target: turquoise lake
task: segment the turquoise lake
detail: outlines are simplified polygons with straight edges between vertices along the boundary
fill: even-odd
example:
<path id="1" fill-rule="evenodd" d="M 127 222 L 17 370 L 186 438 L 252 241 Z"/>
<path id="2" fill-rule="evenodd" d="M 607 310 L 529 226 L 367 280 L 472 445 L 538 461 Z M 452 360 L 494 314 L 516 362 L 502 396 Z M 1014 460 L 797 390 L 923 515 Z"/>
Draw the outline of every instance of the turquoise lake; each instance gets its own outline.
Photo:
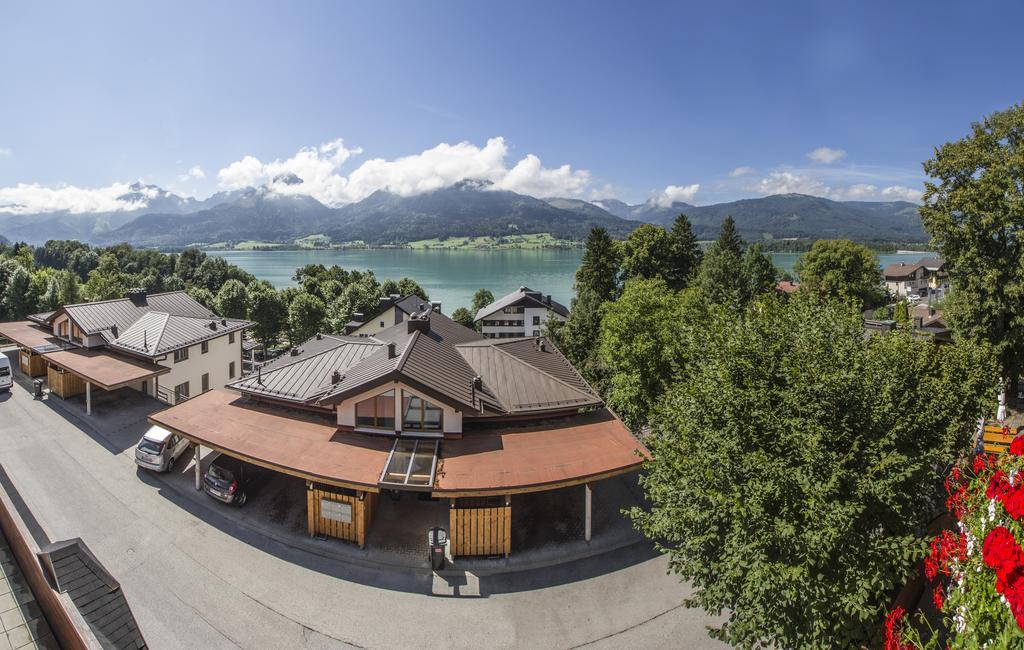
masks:
<path id="1" fill-rule="evenodd" d="M 554 299 L 568 305 L 573 295 L 572 286 L 575 272 L 580 262 L 582 250 L 565 250 L 561 249 L 454 251 L 398 249 L 353 249 L 347 250 L 230 251 L 209 251 L 208 255 L 217 255 L 280 288 L 295 285 L 292 276 L 296 268 L 309 264 L 338 265 L 347 269 L 372 270 L 379 279 L 409 277 L 415 279 L 429 293 L 432 300 L 441 300 L 444 313 L 450 313 L 457 307 L 470 305 L 473 293 L 483 286 L 499 297 L 524 285 L 551 294 Z M 791 271 L 800 253 L 773 253 L 774 264 L 785 271 Z M 882 265 L 898 262 L 912 262 L 928 255 L 924 253 L 879 255 Z"/>

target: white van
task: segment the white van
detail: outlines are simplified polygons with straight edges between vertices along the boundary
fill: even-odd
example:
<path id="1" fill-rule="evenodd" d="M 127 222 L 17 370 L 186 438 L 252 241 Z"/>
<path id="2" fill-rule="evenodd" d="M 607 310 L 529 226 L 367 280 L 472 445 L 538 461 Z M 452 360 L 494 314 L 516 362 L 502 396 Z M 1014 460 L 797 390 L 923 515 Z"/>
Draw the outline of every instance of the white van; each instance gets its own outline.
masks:
<path id="1" fill-rule="evenodd" d="M 160 472 L 169 471 L 178 457 L 190 447 L 189 441 L 161 427 L 153 425 L 144 435 L 138 444 L 135 451 L 135 463 L 141 467 Z"/>
<path id="2" fill-rule="evenodd" d="M 0 392 L 10 391 L 13 384 L 13 379 L 12 370 L 9 359 L 4 355 L 0 354 Z"/>

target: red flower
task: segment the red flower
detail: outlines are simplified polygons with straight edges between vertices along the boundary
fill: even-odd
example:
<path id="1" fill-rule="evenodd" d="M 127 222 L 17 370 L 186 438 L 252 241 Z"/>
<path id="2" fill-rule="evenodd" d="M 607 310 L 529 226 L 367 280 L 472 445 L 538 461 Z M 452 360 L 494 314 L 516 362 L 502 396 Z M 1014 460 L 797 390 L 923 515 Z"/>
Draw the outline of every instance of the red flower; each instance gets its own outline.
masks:
<path id="1" fill-rule="evenodd" d="M 1009 447 L 1009 454 L 1016 456 L 1020 456 L 1024 455 L 1024 434 L 1018 434 L 1012 441 Z"/>
<path id="2" fill-rule="evenodd" d="M 993 457 L 985 453 L 980 453 L 974 457 L 972 464 L 973 472 L 977 475 L 986 470 L 990 469 L 993 464 Z"/>
<path id="3" fill-rule="evenodd" d="M 903 643 L 902 634 L 904 623 L 903 618 L 906 612 L 901 606 L 897 605 L 887 616 L 885 625 L 886 631 L 886 636 L 884 650 L 912 650 L 912 645 Z"/>
<path id="4" fill-rule="evenodd" d="M 1001 500 L 1004 495 L 1008 492 L 1011 487 L 1009 480 L 1001 470 L 997 470 L 993 473 L 986 491 L 986 496 L 990 499 L 997 499 Z"/>
<path id="5" fill-rule="evenodd" d="M 943 607 L 944 603 L 944 592 L 943 587 L 940 585 L 934 588 L 933 593 L 933 601 L 936 609 L 941 611 Z"/>
<path id="6" fill-rule="evenodd" d="M 996 590 L 1006 598 L 1018 626 L 1024 629 L 1024 553 L 1018 545 L 1011 532 L 1004 527 L 996 527 L 987 535 L 983 545 L 982 553 L 984 562 L 996 572 Z"/>

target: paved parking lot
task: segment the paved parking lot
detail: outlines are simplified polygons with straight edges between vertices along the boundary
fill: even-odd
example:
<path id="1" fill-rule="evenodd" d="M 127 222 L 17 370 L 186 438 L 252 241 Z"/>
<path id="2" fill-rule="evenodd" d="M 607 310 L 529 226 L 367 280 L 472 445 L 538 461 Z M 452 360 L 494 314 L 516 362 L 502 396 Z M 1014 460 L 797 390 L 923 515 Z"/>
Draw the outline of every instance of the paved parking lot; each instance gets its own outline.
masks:
<path id="1" fill-rule="evenodd" d="M 34 400 L 21 384 L 0 403 L 0 461 L 52 540 L 81 536 L 125 590 L 145 637 L 152 647 L 370 647 L 547 647 L 713 647 L 703 628 L 710 620 L 679 605 L 688 590 L 665 572 L 668 564 L 643 544 L 555 566 L 489 575 L 485 571 L 456 572 L 442 578 L 415 567 L 385 568 L 368 558 L 363 562 L 336 554 L 337 540 L 312 540 L 301 535 L 267 534 L 246 517 L 263 517 L 284 530 L 303 528 L 289 499 L 268 498 L 262 508 L 223 508 L 197 493 L 135 469 L 131 448 L 146 427 L 142 405 L 122 413 L 115 402 L 97 403 L 97 418 L 88 419 L 74 401 Z M 187 466 L 169 480 L 189 482 Z M 433 593 L 471 594 L 464 598 L 436 597 Z"/>

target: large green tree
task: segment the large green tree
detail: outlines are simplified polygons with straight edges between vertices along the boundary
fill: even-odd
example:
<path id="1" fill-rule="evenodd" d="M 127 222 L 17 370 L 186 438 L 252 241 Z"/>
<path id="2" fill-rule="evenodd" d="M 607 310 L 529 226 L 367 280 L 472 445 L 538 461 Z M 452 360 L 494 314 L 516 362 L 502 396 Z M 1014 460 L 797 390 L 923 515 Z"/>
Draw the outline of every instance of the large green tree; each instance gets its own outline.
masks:
<path id="1" fill-rule="evenodd" d="M 718 238 L 713 242 L 704 255 L 697 282 L 703 293 L 714 304 L 741 305 L 744 292 L 744 285 L 742 269 L 743 242 L 739 235 L 732 217 L 726 217 L 722 224 Z"/>
<path id="2" fill-rule="evenodd" d="M 452 314 L 451 318 L 456 322 L 468 328 L 472 329 L 474 326 L 474 316 L 466 307 L 458 307 Z"/>
<path id="3" fill-rule="evenodd" d="M 230 279 L 224 283 L 216 295 L 214 303 L 218 314 L 227 318 L 244 319 L 248 312 L 248 295 L 245 284 L 235 279 Z"/>
<path id="4" fill-rule="evenodd" d="M 948 267 L 952 290 L 946 301 L 945 314 L 957 340 L 986 341 L 993 345 L 999 357 L 1003 377 L 1015 379 L 1024 369 L 1024 188 L 1024 104 L 1019 104 L 971 125 L 971 134 L 937 148 L 933 158 L 923 164 L 928 177 L 920 211 L 924 225 Z"/>
<path id="5" fill-rule="evenodd" d="M 297 345 L 312 337 L 322 328 L 326 315 L 326 308 L 321 298 L 305 293 L 301 293 L 291 303 L 288 310 L 288 322 L 291 344 Z"/>
<path id="6" fill-rule="evenodd" d="M 619 299 L 606 304 L 601 322 L 598 356 L 609 375 L 606 391 L 607 402 L 631 429 L 638 430 L 646 424 L 654 407 L 668 387 L 685 376 L 686 350 L 682 343 L 691 327 L 702 327 L 706 311 L 706 302 L 698 291 L 692 289 L 678 292 L 671 289 L 662 278 L 650 280 L 638 279 L 628 281 Z"/>
<path id="7" fill-rule="evenodd" d="M 685 214 L 680 214 L 675 218 L 671 229 L 673 277 L 667 279 L 671 287 L 678 289 L 687 286 L 699 269 L 702 258 L 702 252 L 692 229 L 692 225 Z"/>
<path id="8" fill-rule="evenodd" d="M 685 381 L 673 384 L 658 407 L 647 442 L 653 455 L 641 480 L 651 508 L 633 510 L 634 522 L 670 556 L 670 568 L 696 589 L 687 603 L 728 619 L 711 634 L 741 647 L 836 648 L 872 646 L 893 594 L 925 552 L 925 526 L 942 507 L 944 493 L 937 469 L 968 450 L 976 419 L 988 411 L 994 397 L 992 356 L 988 349 L 970 344 L 937 346 L 901 330 L 866 339 L 859 315 L 845 303 L 799 294 L 788 300 L 768 296 L 739 320 L 730 309 L 713 306 L 704 326 L 681 333 L 690 358 Z"/>
<path id="9" fill-rule="evenodd" d="M 667 281 L 675 281 L 677 274 L 675 261 L 673 240 L 669 233 L 662 227 L 650 224 L 642 224 L 631 232 L 623 244 L 622 275 L 625 280 L 660 278 Z"/>
<path id="10" fill-rule="evenodd" d="M 255 323 L 252 332 L 254 337 L 262 343 L 264 350 L 270 344 L 276 341 L 282 330 L 287 326 L 288 314 L 288 305 L 280 293 L 271 285 L 265 282 L 251 282 L 247 288 L 248 306 L 247 311 L 248 319 Z"/>
<path id="11" fill-rule="evenodd" d="M 822 296 L 829 296 L 854 302 L 864 310 L 879 305 L 882 298 L 883 278 L 878 258 L 867 246 L 847 240 L 818 240 L 797 262 L 794 268 L 803 289 Z"/>
<path id="12" fill-rule="evenodd" d="M 474 293 L 472 300 L 472 311 L 474 315 L 479 312 L 480 309 L 489 305 L 495 301 L 493 293 L 489 289 L 481 288 Z"/>
<path id="13" fill-rule="evenodd" d="M 35 303 L 32 297 L 30 288 L 31 274 L 22 265 L 18 264 L 10 274 L 2 297 L 2 301 L 5 314 L 5 318 L 12 320 L 20 320 L 35 309 Z"/>

